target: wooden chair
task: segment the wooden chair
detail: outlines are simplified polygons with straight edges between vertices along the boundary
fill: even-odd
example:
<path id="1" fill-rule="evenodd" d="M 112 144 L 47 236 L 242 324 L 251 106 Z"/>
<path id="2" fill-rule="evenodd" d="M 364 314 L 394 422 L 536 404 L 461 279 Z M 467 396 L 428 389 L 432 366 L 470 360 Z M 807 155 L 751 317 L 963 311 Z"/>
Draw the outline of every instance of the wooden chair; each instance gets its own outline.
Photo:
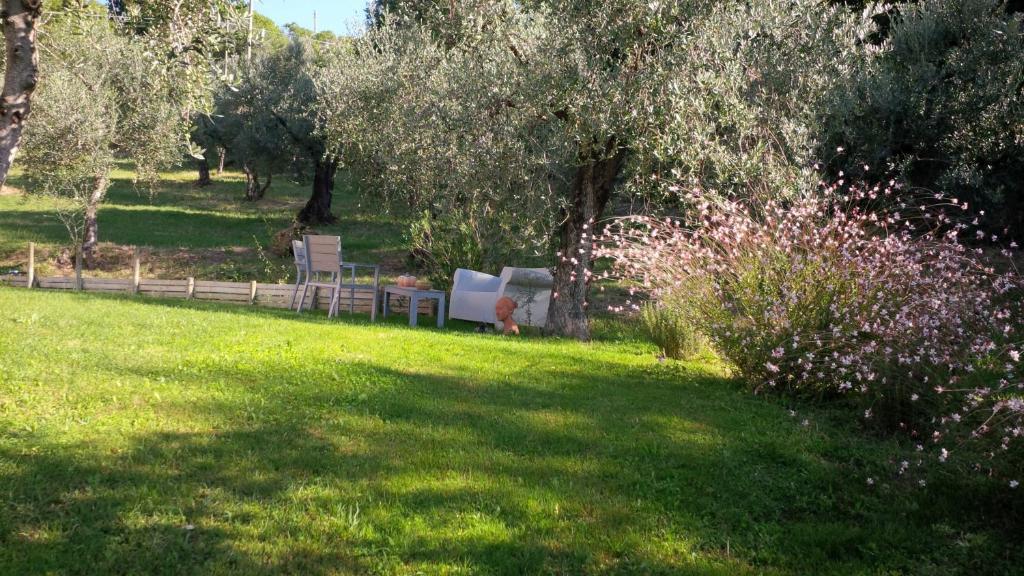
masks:
<path id="1" fill-rule="evenodd" d="M 375 321 L 379 286 L 379 266 L 374 264 L 362 264 L 343 261 L 340 236 L 305 235 L 303 240 L 305 259 L 305 276 L 298 308 L 300 312 L 310 287 L 314 288 L 310 308 L 316 299 L 317 289 L 322 288 L 330 289 L 332 294 L 328 313 L 329 317 L 336 315 L 339 309 L 340 294 L 342 289 L 348 289 L 350 297 L 350 313 L 355 312 L 355 289 L 368 288 L 372 290 L 371 305 L 371 321 Z M 372 284 L 357 284 L 357 269 L 371 269 L 373 273 Z M 350 282 L 343 282 L 345 273 L 350 273 Z"/>
<path id="2" fill-rule="evenodd" d="M 306 271 L 305 252 L 305 245 L 303 241 L 296 240 L 292 240 L 292 247 L 296 269 L 296 282 L 291 301 L 290 308 L 295 308 L 296 299 L 300 288 L 304 283 L 303 279 Z"/>

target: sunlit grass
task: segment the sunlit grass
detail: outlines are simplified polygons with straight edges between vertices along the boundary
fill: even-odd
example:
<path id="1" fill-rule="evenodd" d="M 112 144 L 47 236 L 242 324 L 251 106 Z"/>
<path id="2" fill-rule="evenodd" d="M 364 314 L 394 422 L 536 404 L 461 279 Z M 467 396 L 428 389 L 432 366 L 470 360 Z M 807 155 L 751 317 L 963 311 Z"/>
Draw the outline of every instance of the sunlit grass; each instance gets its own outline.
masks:
<path id="1" fill-rule="evenodd" d="M 658 363 L 651 347 L 626 340 L 585 345 L 561 340 L 515 339 L 380 323 L 227 306 L 0 289 L 0 573 L 407 574 L 682 574 L 935 573 L 934 568 L 974 566 L 973 558 L 1008 558 L 1005 536 L 976 527 L 969 517 L 986 512 L 937 482 L 927 490 L 911 489 L 892 479 L 884 461 L 900 452 L 891 443 L 866 439 L 823 411 L 790 415 L 786 407 L 746 395 L 712 362 Z M 880 479 L 874 488 L 863 482 L 868 475 Z"/>
<path id="2" fill-rule="evenodd" d="M 129 246 L 144 248 L 144 272 L 147 277 L 182 278 L 187 276 L 238 281 L 256 280 L 274 282 L 289 279 L 293 269 L 290 258 L 270 253 L 272 235 L 289 225 L 310 194 L 310 184 L 291 181 L 284 175 L 279 175 L 264 200 L 255 203 L 245 201 L 243 175 L 230 171 L 216 177 L 213 185 L 201 188 L 194 185 L 195 172 L 185 169 L 163 173 L 159 186 L 153 191 L 136 188 L 131 171 L 124 168 L 114 171 L 112 187 L 99 213 L 101 265 L 91 275 L 125 277 L 131 271 Z M 23 193 L 31 190 L 29 183 L 16 171 L 0 199 L 0 271 L 25 268 L 28 242 L 36 242 L 39 250 L 38 267 L 41 275 L 68 274 L 69 265 L 65 257 L 63 267 L 58 260 L 62 250 L 69 250 L 68 233 L 56 214 L 54 199 Z M 402 266 L 402 227 L 378 208 L 364 207 L 363 201 L 340 175 L 332 208 L 341 221 L 335 225 L 317 227 L 318 232 L 342 235 L 346 257 L 354 261 L 386 263 L 389 269 Z"/>

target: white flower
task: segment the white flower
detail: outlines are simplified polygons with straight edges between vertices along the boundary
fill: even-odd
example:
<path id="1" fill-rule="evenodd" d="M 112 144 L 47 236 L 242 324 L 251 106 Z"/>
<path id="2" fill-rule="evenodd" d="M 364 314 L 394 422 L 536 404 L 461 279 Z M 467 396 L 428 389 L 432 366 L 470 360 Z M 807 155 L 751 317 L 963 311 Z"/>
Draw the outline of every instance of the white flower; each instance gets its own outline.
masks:
<path id="1" fill-rule="evenodd" d="M 1009 483 L 1010 488 L 1016 488 L 1019 486 L 1019 482 L 1016 480 L 1011 480 Z"/>
<path id="2" fill-rule="evenodd" d="M 867 485 L 871 486 L 874 485 L 875 481 L 873 478 L 869 477 L 868 479 L 867 477 Z"/>

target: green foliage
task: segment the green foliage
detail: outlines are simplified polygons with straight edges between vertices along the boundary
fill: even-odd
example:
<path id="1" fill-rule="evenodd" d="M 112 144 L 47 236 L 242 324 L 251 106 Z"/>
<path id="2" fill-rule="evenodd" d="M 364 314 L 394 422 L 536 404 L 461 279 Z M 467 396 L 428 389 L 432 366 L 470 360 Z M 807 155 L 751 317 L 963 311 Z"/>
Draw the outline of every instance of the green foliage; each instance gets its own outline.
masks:
<path id="1" fill-rule="evenodd" d="M 658 347 L 662 354 L 666 357 L 678 360 L 691 360 L 705 350 L 705 341 L 697 331 L 693 319 L 688 316 L 691 309 L 688 302 L 675 303 L 667 299 L 654 303 L 648 303 L 641 308 L 639 315 L 639 322 L 646 337 Z"/>
<path id="2" fill-rule="evenodd" d="M 273 271 L 260 259 L 256 245 L 269 246 L 275 233 L 289 226 L 309 195 L 308 187 L 285 179 L 275 180 L 273 202 L 259 203 L 243 202 L 244 178 L 238 171 L 228 170 L 207 187 L 194 187 L 195 171 L 179 170 L 161 173 L 159 194 L 140 194 L 134 182 L 136 175 L 130 166 L 123 165 L 112 171 L 110 191 L 97 212 L 103 235 L 98 268 L 89 271 L 90 276 L 126 278 L 132 274 L 129 246 L 142 247 L 145 277 L 176 279 L 188 277 L 216 280 L 275 282 L 294 282 L 293 260 L 289 254 L 272 261 Z M 38 276 L 67 275 L 57 260 L 67 242 L 67 234 L 61 222 L 52 216 L 62 204 L 61 198 L 39 194 L 0 194 L 0 273 L 10 269 L 25 270 L 27 242 L 36 242 Z M 346 257 L 359 262 L 399 262 L 407 252 L 402 242 L 404 228 L 386 215 L 360 202 L 360 195 L 342 179 L 334 202 L 341 217 L 337 224 L 316 226 L 317 233 L 342 235 Z M 31 185 L 20 170 L 13 171 L 6 190 L 23 189 Z M 283 265 L 289 269 L 286 275 L 278 272 Z M 381 281 L 389 281 L 387 269 Z"/>
<path id="3" fill-rule="evenodd" d="M 825 97 L 840 78 L 857 65 L 861 56 L 860 41 L 874 29 L 869 13 L 855 14 L 841 7 L 825 6 L 815 0 L 769 0 L 749 3 L 719 2 L 692 21 L 686 42 L 669 55 L 672 60 L 660 82 L 669 103 L 652 121 L 668 126 L 636 148 L 636 188 L 656 196 L 665 192 L 667 180 L 688 191 L 696 187 L 728 197 L 777 197 L 782 191 L 811 192 L 818 181 L 810 167 L 815 160 L 818 118 L 827 103 Z"/>
<path id="4" fill-rule="evenodd" d="M 998 0 L 934 0 L 901 6 L 887 39 L 879 48 L 866 50 L 864 65 L 852 70 L 832 90 L 830 108 L 823 125 L 823 159 L 834 158 L 837 146 L 846 148 L 829 166 L 834 173 L 867 164 L 877 171 L 894 170 L 911 186 L 941 191 L 969 200 L 973 206 L 987 211 L 989 225 L 1013 227 L 1018 235 L 1024 228 L 1024 109 L 1024 36 L 1021 15 L 1008 15 Z"/>
<path id="5" fill-rule="evenodd" d="M 550 143 L 551 130 L 532 113 L 518 108 L 516 91 L 526 79 L 525 70 L 500 38 L 487 36 L 469 50 L 446 51 L 425 29 L 386 27 L 372 31 L 351 45 L 328 52 L 327 63 L 316 81 L 320 92 L 324 136 L 375 201 L 415 221 L 426 211 L 443 222 L 430 222 L 430 226 L 458 232 L 457 244 L 470 237 L 481 243 L 478 261 L 490 268 L 518 263 L 533 254 L 545 252 L 555 216 L 553 187 L 560 185 L 551 169 L 571 163 L 571 146 Z M 426 233 L 422 225 L 409 237 L 417 242 L 416 250 L 424 254 L 449 252 L 449 246 L 425 246 L 425 242 L 445 242 L 440 235 Z M 438 277 L 457 261 L 440 266 L 429 265 Z M 532 57 L 530 44 L 518 48 L 524 57 Z"/>
<path id="6" fill-rule="evenodd" d="M 1013 574 L 1023 554 L 1013 526 L 993 522 L 1020 508 L 1020 495 L 931 475 L 924 490 L 894 479 L 879 462 L 907 457 L 891 443 L 853 433 L 840 415 L 814 409 L 798 414 L 738 390 L 710 363 L 658 363 L 643 349 L 631 345 L 488 337 L 465 332 L 407 328 L 402 318 L 375 324 L 233 306 L 0 288 L 0 535 L 0 573 L 22 574 L 71 572 L 180 574 L 410 574 L 750 574 Z"/>
<path id="7" fill-rule="evenodd" d="M 36 95 L 32 121 L 27 123 L 20 162 L 31 183 L 30 192 L 57 197 L 59 211 L 73 242 L 81 242 L 86 224 L 86 213 L 103 200 L 117 156 L 130 158 L 137 168 L 139 183 L 153 184 L 158 169 L 177 161 L 181 154 L 181 111 L 187 99 L 163 61 L 153 54 L 151 44 L 143 40 L 119 35 L 107 21 L 86 16 L 79 18 L 73 14 L 56 20 L 48 26 L 48 35 L 53 43 L 44 55 L 41 65 L 43 77 Z"/>
<path id="8" fill-rule="evenodd" d="M 253 17 L 253 37 L 255 42 L 266 49 L 272 50 L 280 50 L 287 46 L 289 38 L 275 22 L 268 17 L 258 12 L 254 12 Z"/>
<path id="9" fill-rule="evenodd" d="M 533 265 L 533 258 L 523 254 L 520 242 L 514 235 L 518 233 L 514 221 L 499 213 L 477 213 L 456 209 L 455 211 L 432 214 L 428 211 L 410 225 L 409 242 L 415 262 L 426 271 L 436 286 L 449 286 L 457 268 L 464 268 L 497 274 L 507 265 L 526 267 Z"/>

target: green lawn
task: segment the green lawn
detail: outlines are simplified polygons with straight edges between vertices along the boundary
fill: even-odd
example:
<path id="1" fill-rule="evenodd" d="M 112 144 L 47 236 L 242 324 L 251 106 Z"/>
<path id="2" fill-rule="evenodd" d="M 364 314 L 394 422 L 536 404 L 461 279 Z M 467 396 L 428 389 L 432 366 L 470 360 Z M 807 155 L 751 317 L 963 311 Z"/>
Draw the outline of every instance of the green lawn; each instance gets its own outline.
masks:
<path id="1" fill-rule="evenodd" d="M 203 188 L 194 187 L 195 171 L 183 170 L 164 173 L 159 190 L 153 194 L 137 190 L 132 183 L 133 173 L 124 169 L 114 172 L 112 188 L 99 213 L 101 269 L 89 272 L 90 276 L 127 276 L 130 272 L 130 246 L 146 247 L 144 274 L 148 277 L 181 278 L 192 276 L 208 279 L 277 281 L 288 278 L 295 271 L 288 257 L 276 257 L 268 251 L 272 234 L 288 226 L 309 195 L 310 185 L 290 182 L 286 176 L 279 174 L 265 199 L 255 203 L 244 201 L 244 178 L 232 171 L 216 177 L 214 185 Z M 55 214 L 53 200 L 19 193 L 26 181 L 16 173 L 0 198 L 0 272 L 25 266 L 28 242 L 38 242 L 40 274 L 69 274 L 71 265 L 57 263 L 60 250 L 70 244 L 66 230 Z M 383 262 L 390 271 L 403 266 L 402 227 L 384 213 L 379 206 L 365 206 L 342 174 L 339 178 L 332 209 L 341 220 L 335 225 L 318 227 L 317 232 L 342 235 L 346 257 L 354 261 Z"/>
<path id="2" fill-rule="evenodd" d="M 844 414 L 801 409 L 795 417 L 781 404 L 748 395 L 712 362 L 659 363 L 648 346 L 627 341 L 586 344 L 556 340 L 510 339 L 455 330 L 408 329 L 399 322 L 371 325 L 360 317 L 337 320 L 250 308 L 0 288 L 0 574 L 780 574 L 1005 573 L 1022 560 L 1019 542 L 983 522 L 992 509 L 1013 505 L 938 477 L 924 490 L 894 479 L 888 458 L 901 456 L 892 442 L 873 440 L 842 425 Z"/>

